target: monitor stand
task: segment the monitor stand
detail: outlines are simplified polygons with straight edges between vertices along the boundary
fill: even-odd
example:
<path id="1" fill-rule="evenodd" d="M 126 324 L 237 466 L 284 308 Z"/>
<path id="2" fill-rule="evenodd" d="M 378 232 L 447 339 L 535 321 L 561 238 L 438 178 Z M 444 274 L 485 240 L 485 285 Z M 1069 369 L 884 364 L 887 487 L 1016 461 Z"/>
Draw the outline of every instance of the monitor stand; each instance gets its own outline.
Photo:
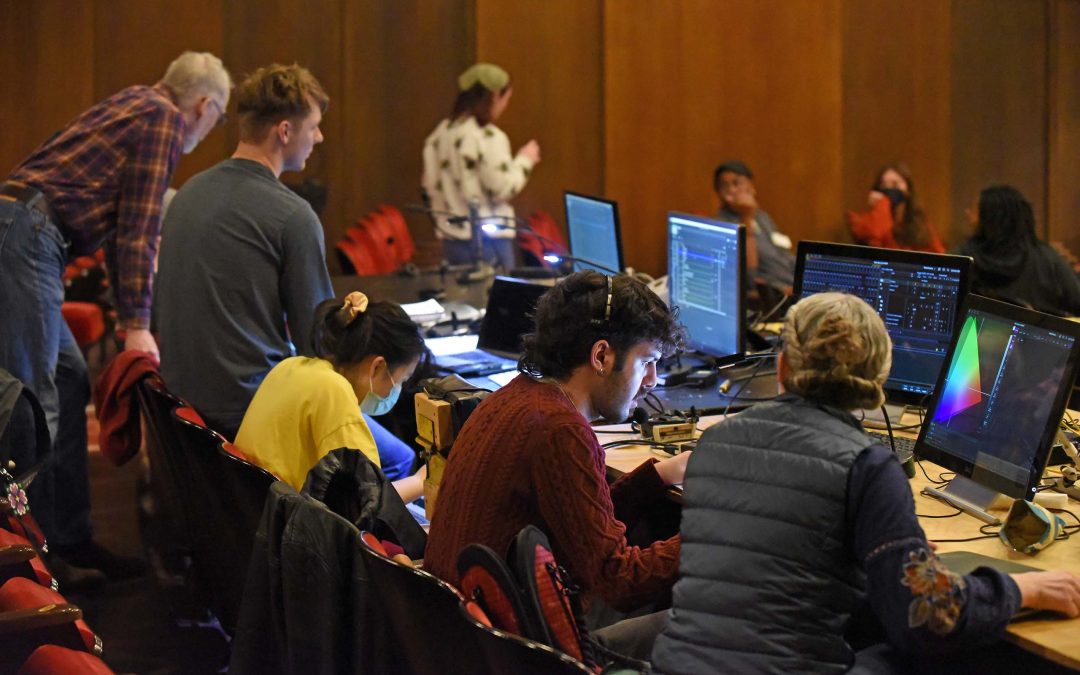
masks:
<path id="1" fill-rule="evenodd" d="M 884 417 L 880 408 L 864 410 L 863 425 L 869 428 L 882 429 L 887 429 Z M 891 424 L 895 427 L 899 425 L 902 416 L 907 409 L 906 405 L 885 402 L 885 407 Z"/>
<path id="2" fill-rule="evenodd" d="M 987 511 L 998 495 L 997 491 L 979 484 L 963 476 L 958 475 L 949 481 L 948 485 L 943 488 L 938 488 L 927 486 L 922 492 L 942 500 L 959 509 L 991 525 L 999 525 L 1001 520 Z"/>

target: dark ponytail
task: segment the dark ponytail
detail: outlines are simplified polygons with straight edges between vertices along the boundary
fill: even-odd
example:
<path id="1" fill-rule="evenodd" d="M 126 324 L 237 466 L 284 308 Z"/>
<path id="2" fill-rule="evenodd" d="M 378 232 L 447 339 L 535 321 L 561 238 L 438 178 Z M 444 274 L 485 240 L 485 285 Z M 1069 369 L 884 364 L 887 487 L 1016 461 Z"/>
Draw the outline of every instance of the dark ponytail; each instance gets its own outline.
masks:
<path id="1" fill-rule="evenodd" d="M 425 352 L 425 346 L 418 328 L 399 305 L 385 301 L 370 302 L 364 311 L 354 314 L 349 305 L 341 300 L 331 299 L 323 302 L 316 308 L 311 340 L 317 356 L 330 360 L 336 365 L 353 365 L 372 355 L 384 357 L 392 369 L 416 360 Z"/>

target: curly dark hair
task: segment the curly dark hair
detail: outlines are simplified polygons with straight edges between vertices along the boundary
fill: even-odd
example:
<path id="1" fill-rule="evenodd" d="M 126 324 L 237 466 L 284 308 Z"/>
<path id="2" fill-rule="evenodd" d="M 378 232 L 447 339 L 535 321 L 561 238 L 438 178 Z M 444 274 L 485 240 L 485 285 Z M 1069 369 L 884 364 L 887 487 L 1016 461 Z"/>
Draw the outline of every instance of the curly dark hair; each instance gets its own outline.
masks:
<path id="1" fill-rule="evenodd" d="M 988 249 L 997 251 L 1015 247 L 1024 248 L 1034 247 L 1039 241 L 1035 229 L 1035 220 L 1032 206 L 1016 188 L 1008 185 L 992 185 L 981 191 L 978 203 L 978 225 L 974 237 Z"/>
<path id="2" fill-rule="evenodd" d="M 569 275 L 540 298 L 534 316 L 534 331 L 523 337 L 524 353 L 519 362 L 518 371 L 534 377 L 553 377 L 559 379 L 569 377 L 574 369 L 588 361 L 592 346 L 603 338 L 612 344 L 617 356 L 616 370 L 622 369 L 628 349 L 642 341 L 655 341 L 663 354 L 669 355 L 682 347 L 685 331 L 677 322 L 677 309 L 672 311 L 643 282 L 627 276 L 608 277 L 596 271 L 588 270 Z M 611 296 L 610 313 L 608 309 L 609 288 Z"/>

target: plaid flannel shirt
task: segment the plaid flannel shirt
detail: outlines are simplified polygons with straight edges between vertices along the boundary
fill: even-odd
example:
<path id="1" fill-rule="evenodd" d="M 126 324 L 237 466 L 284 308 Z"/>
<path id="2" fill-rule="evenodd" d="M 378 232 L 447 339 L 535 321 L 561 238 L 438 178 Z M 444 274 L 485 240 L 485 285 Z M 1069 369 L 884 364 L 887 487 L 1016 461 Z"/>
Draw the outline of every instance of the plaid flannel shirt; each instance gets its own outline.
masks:
<path id="1" fill-rule="evenodd" d="M 42 191 L 59 220 L 57 224 L 71 243 L 70 256 L 91 254 L 105 243 L 121 325 L 127 328 L 149 328 L 153 271 L 161 225 L 163 197 L 183 148 L 185 124 L 171 90 L 161 84 L 130 87 L 90 108 L 42 144 L 8 177 Z"/>

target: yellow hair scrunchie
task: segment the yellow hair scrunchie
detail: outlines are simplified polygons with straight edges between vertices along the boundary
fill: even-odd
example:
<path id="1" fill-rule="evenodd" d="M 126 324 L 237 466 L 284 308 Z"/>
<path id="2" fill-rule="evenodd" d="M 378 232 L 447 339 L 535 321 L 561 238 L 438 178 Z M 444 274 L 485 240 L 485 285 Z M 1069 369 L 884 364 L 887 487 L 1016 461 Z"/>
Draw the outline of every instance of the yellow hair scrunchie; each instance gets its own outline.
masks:
<path id="1" fill-rule="evenodd" d="M 487 90 L 493 92 L 501 91 L 510 81 L 508 72 L 496 65 L 488 63 L 477 63 L 466 70 L 457 78 L 460 91 L 466 91 L 479 83 Z"/>
<path id="2" fill-rule="evenodd" d="M 342 307 L 342 311 L 347 311 L 348 315 L 347 324 L 352 322 L 358 315 L 363 313 L 367 309 L 369 302 L 368 297 L 360 291 L 353 291 L 346 296 Z"/>

